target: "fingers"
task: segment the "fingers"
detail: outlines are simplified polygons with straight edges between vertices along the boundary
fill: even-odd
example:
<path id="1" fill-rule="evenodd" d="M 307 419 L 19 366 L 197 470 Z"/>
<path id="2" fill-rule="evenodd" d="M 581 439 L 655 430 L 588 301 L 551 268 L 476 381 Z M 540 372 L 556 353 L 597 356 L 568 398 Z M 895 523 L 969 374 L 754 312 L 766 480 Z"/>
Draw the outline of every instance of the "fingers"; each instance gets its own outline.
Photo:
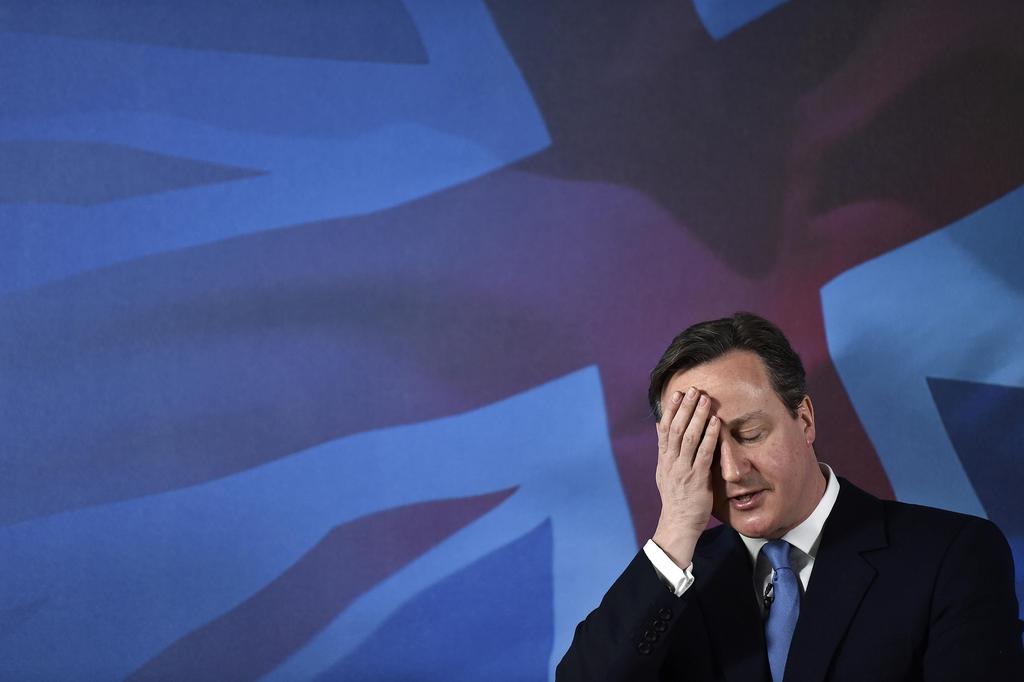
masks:
<path id="1" fill-rule="evenodd" d="M 710 436 L 710 441 L 704 446 L 710 426 L 711 403 L 709 397 L 691 386 L 683 397 L 676 391 L 668 398 L 658 425 L 659 455 L 659 465 L 668 467 L 678 460 L 684 462 L 687 467 L 692 466 L 699 455 L 713 456 L 720 428 L 715 418 L 716 426 Z M 701 451 L 701 447 L 710 447 L 710 452 Z"/>
<path id="2" fill-rule="evenodd" d="M 683 398 L 683 394 L 675 390 L 662 405 L 662 414 L 657 426 L 659 455 L 664 454 L 667 446 L 667 438 L 670 425 Z"/>
<path id="3" fill-rule="evenodd" d="M 713 415 L 709 419 L 705 432 L 696 453 L 694 460 L 694 469 L 703 473 L 709 473 L 710 469 L 718 443 L 718 439 L 721 427 L 721 421 L 717 416 Z"/>
<path id="4" fill-rule="evenodd" d="M 696 388 L 690 387 L 676 406 L 672 414 L 664 414 L 663 421 L 668 418 L 668 424 L 665 430 L 665 447 L 660 451 L 671 459 L 675 459 L 680 453 L 681 442 L 694 412 L 699 394 Z"/>
<path id="5" fill-rule="evenodd" d="M 706 395 L 701 393 L 695 403 L 693 414 L 685 428 L 679 446 L 679 457 L 689 464 L 693 463 L 710 415 L 710 400 Z"/>

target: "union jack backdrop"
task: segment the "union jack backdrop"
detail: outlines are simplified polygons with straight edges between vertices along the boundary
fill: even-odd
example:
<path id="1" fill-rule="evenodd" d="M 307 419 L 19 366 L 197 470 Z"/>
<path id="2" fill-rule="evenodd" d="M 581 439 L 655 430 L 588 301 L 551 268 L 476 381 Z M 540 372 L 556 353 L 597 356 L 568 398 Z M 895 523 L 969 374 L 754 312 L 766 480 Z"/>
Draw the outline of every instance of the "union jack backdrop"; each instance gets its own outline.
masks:
<path id="1" fill-rule="evenodd" d="M 655 430 L 645 399 L 648 372 L 676 332 L 696 321 L 751 309 L 779 323 L 804 358 L 818 421 L 818 456 L 874 494 L 991 517 L 1011 540 L 1024 597 L 1024 515 L 1016 498 L 1024 486 L 1024 4 L 1014 0 L 617 0 L 145 0 L 0 0 L 0 680 L 550 680 L 573 630 L 651 533 L 658 513 Z"/>

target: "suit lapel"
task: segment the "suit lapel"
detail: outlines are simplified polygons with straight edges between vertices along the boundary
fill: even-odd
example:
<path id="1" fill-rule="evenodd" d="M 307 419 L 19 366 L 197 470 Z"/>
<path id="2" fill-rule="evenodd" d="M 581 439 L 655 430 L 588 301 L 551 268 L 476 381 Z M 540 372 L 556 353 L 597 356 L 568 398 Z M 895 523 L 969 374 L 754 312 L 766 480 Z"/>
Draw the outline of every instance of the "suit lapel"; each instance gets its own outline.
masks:
<path id="1" fill-rule="evenodd" d="M 861 554 L 866 551 L 880 548 L 887 545 L 882 504 L 879 500 L 858 489 L 847 481 L 840 479 L 841 488 L 837 501 L 825 525 L 807 590 L 801 603 L 800 617 L 793 638 L 787 663 L 786 680 L 824 680 L 829 665 L 876 573 L 874 569 Z"/>
<path id="2" fill-rule="evenodd" d="M 768 682 L 768 668 L 762 621 L 755 598 L 750 557 L 735 531 L 723 527 L 715 540 L 696 551 L 694 562 L 695 590 L 698 597 L 716 659 L 721 662 L 724 677 L 731 682 Z"/>

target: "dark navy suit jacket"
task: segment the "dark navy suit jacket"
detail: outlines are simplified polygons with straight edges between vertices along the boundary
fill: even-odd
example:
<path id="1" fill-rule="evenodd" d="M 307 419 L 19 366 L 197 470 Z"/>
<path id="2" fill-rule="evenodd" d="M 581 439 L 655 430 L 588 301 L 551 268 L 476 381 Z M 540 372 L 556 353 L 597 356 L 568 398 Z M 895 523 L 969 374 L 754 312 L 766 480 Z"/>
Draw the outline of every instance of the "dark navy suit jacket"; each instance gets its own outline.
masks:
<path id="1" fill-rule="evenodd" d="M 788 658 L 785 679 L 792 682 L 817 681 L 843 682 L 1024 680 L 1024 668 L 1012 556 L 1003 534 L 990 521 L 947 511 L 877 499 L 840 478 L 840 495 L 825 525 Z M 667 590 L 643 552 L 639 552 L 596 609 L 577 628 L 572 644 L 556 670 L 557 681 L 686 682 L 770 682 L 761 613 L 755 598 L 750 555 L 735 531 L 723 525 L 703 533 L 693 558 L 695 582 L 681 598 Z"/>

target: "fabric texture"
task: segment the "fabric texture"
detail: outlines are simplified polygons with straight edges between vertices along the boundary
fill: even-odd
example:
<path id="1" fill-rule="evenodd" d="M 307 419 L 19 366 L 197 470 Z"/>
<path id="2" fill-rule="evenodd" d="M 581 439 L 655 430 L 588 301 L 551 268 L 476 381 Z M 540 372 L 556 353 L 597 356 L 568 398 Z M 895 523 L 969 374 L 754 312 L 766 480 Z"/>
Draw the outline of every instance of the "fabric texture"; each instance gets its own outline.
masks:
<path id="1" fill-rule="evenodd" d="M 1012 557 L 1006 540 L 995 525 L 984 519 L 942 510 L 877 499 L 840 477 L 840 494 L 824 528 L 812 578 L 800 602 L 800 616 L 791 640 L 786 670 L 788 682 L 940 682 L 1024 679 Z M 678 598 L 665 585 L 641 550 L 605 595 L 600 605 L 577 627 L 572 644 L 555 671 L 558 682 L 768 682 L 772 680 L 762 614 L 753 586 L 753 562 L 737 532 L 723 525 L 703 533 L 693 556 L 695 583 Z"/>
<path id="2" fill-rule="evenodd" d="M 790 556 L 791 544 L 780 539 L 767 542 L 762 549 L 772 566 L 773 573 L 770 604 L 765 625 L 765 634 L 768 656 L 773 682 L 782 682 L 791 641 L 796 627 L 799 615 L 800 590 L 797 577 L 790 564 Z"/>

